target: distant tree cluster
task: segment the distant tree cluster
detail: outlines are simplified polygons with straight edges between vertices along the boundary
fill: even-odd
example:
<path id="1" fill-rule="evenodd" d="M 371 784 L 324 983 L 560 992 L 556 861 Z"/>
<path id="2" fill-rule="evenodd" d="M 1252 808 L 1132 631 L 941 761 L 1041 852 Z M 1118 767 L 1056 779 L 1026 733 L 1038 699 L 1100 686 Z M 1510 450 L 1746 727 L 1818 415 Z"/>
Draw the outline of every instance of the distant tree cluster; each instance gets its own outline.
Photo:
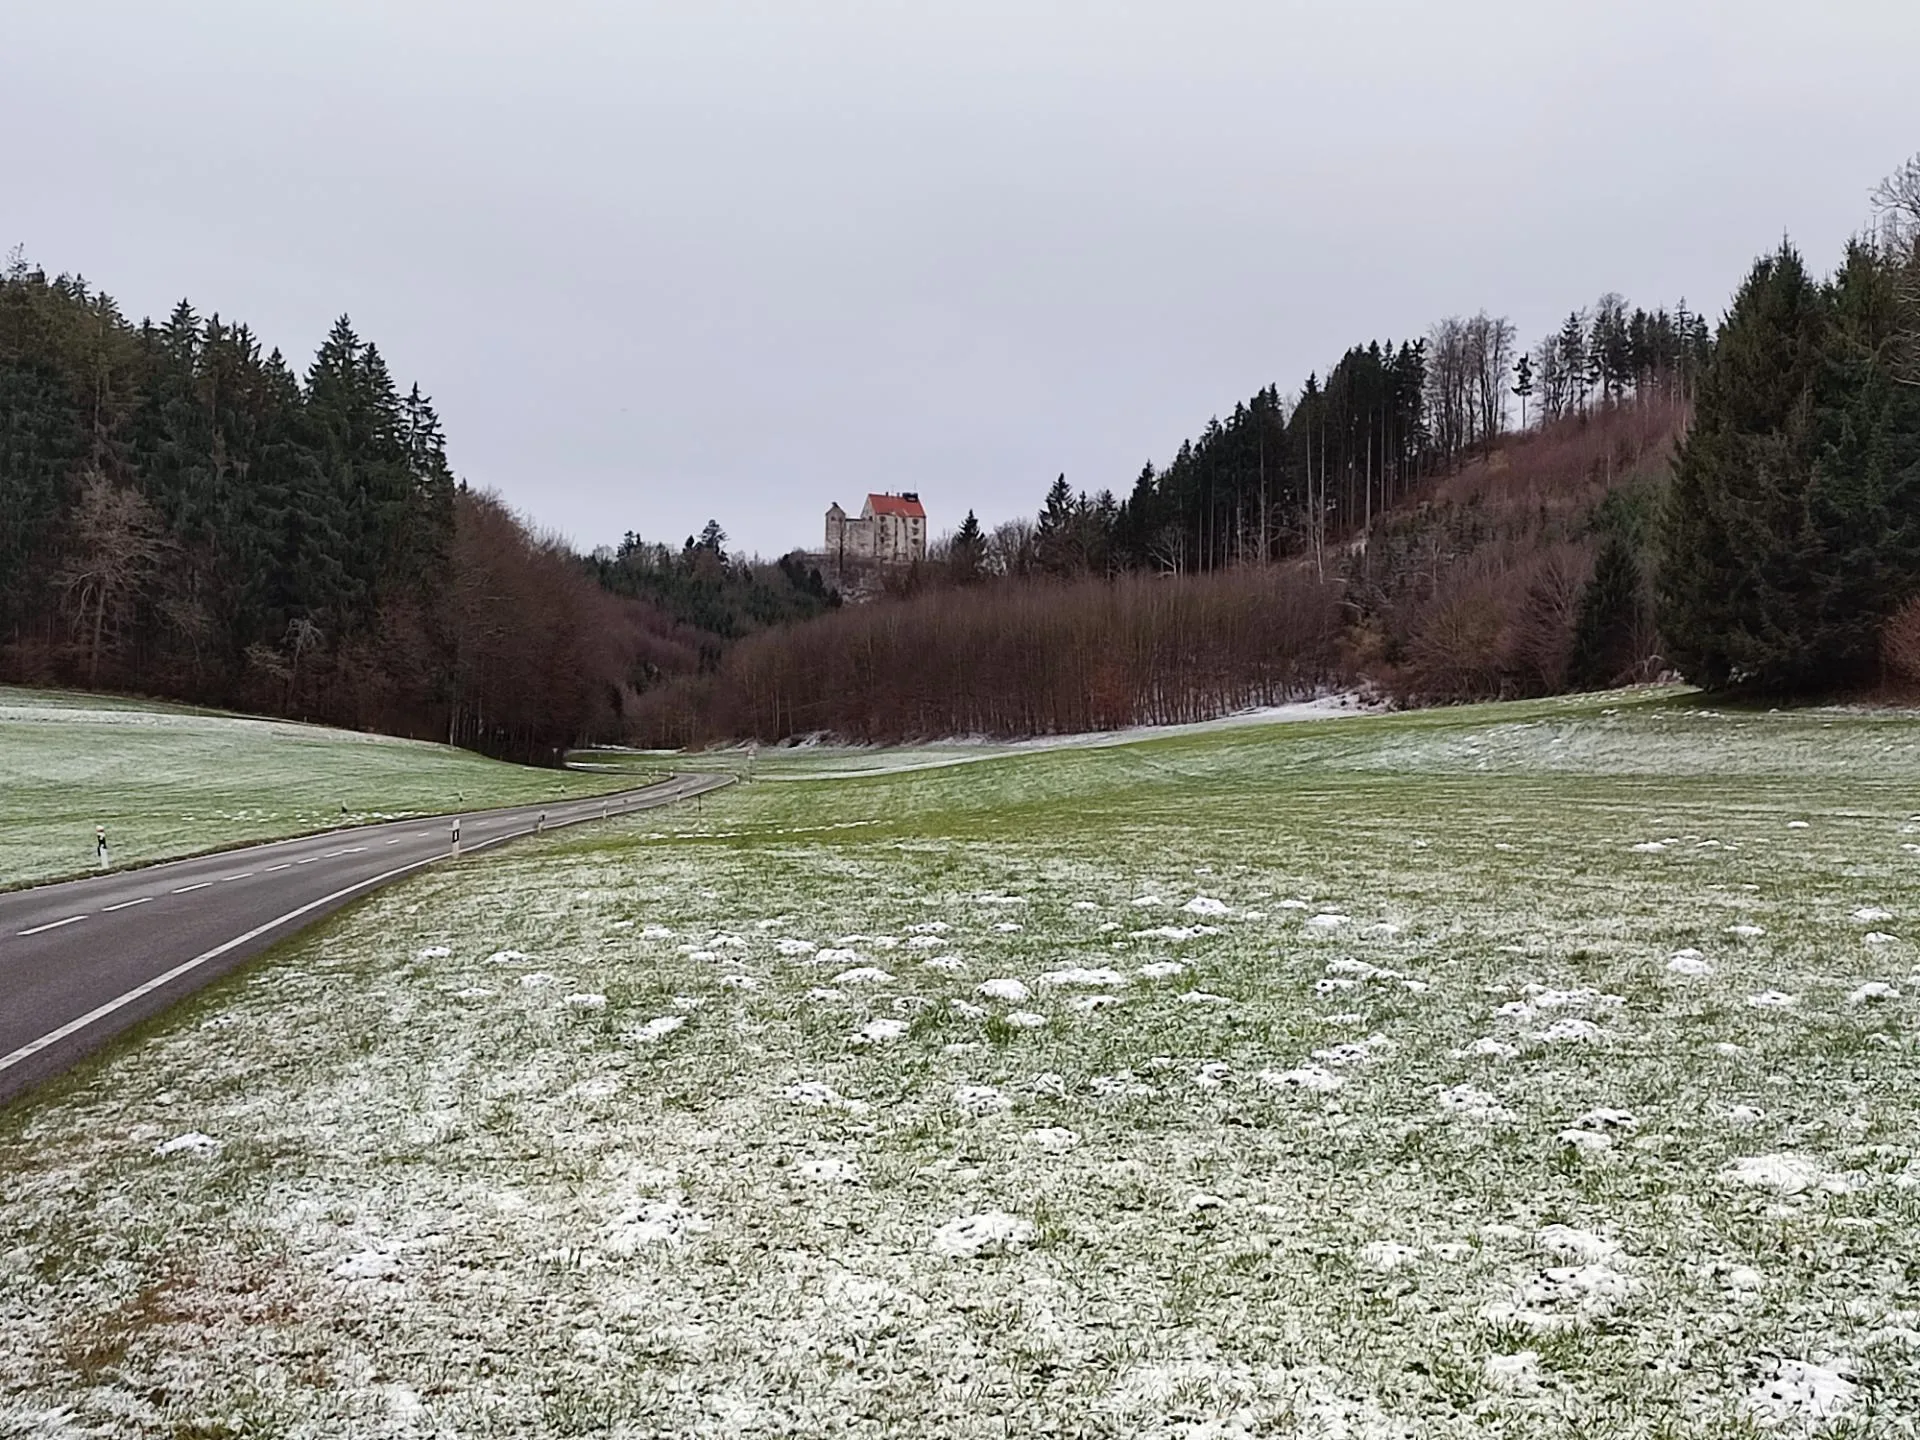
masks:
<path id="1" fill-rule="evenodd" d="M 1593 404 L 1619 404 L 1631 396 L 1662 396 L 1687 399 L 1712 352 L 1712 331 L 1705 317 L 1691 312 L 1683 300 L 1674 311 L 1633 309 L 1618 294 L 1608 293 L 1588 310 L 1572 312 L 1560 330 L 1542 340 L 1526 359 L 1529 393 L 1539 394 L 1539 418 L 1544 424 L 1587 411 Z"/>
<path id="2" fill-rule="evenodd" d="M 1144 467 L 1124 499 L 1107 489 L 1075 493 L 1061 475 L 1048 490 L 1036 519 L 1011 521 L 984 535 L 971 515 L 972 531 L 937 542 L 932 558 L 948 563 L 963 584 L 991 576 L 1073 578 L 1139 572 L 1179 575 L 1306 557 L 1323 576 L 1341 565 L 1332 547 L 1371 530 L 1376 518 L 1511 435 L 1513 401 L 1520 400 L 1523 423 L 1549 424 L 1634 402 L 1686 401 L 1712 347 L 1704 322 L 1688 309 L 1630 309 L 1618 295 L 1608 294 L 1530 352 L 1519 353 L 1513 324 L 1485 312 L 1442 320 L 1418 341 L 1353 346 L 1323 377 L 1311 374 L 1291 402 L 1270 385 L 1181 445 L 1170 464 Z"/>
<path id="3" fill-rule="evenodd" d="M 630 530 L 615 549 L 596 551 L 590 559 L 595 577 L 608 592 L 643 600 L 676 622 L 674 641 L 691 649 L 647 663 L 645 679 L 716 666 L 728 645 L 766 627 L 809 619 L 841 604 L 840 596 L 825 583 L 820 569 L 796 553 L 784 556 L 771 565 L 727 553 L 727 534 L 717 521 L 710 521 L 698 537 L 689 536 L 680 548 L 645 541 Z"/>
<path id="4" fill-rule="evenodd" d="M 1884 222 L 1878 233 L 1852 242 L 1837 272 L 1821 281 L 1789 244 L 1757 261 L 1735 298 L 1700 380 L 1694 424 L 1679 454 L 1663 519 L 1659 623 L 1674 661 L 1689 678 L 1707 686 L 1742 685 L 1784 691 L 1827 691 L 1877 679 L 1888 623 L 1920 596 L 1920 373 L 1914 366 L 1916 335 L 1920 335 L 1920 158 L 1881 187 Z"/>

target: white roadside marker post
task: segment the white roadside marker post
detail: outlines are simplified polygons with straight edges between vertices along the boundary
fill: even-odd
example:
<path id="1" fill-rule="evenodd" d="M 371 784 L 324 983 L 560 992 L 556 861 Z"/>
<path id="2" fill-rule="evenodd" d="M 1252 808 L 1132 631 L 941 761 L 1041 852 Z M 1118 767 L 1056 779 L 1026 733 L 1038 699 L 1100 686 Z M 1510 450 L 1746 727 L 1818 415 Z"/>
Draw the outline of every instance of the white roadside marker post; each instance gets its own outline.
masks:
<path id="1" fill-rule="evenodd" d="M 97 866 L 102 869 L 107 868 L 109 861 L 109 850 L 106 832 L 104 825 L 97 825 L 95 836 Z"/>
<path id="2" fill-rule="evenodd" d="M 539 813 L 536 821 L 535 832 L 537 834 L 543 833 L 546 824 L 547 816 L 545 810 Z"/>
<path id="3" fill-rule="evenodd" d="M 450 832 L 451 854 L 456 858 L 460 855 L 461 822 L 459 817 L 455 817 L 451 823 Z"/>

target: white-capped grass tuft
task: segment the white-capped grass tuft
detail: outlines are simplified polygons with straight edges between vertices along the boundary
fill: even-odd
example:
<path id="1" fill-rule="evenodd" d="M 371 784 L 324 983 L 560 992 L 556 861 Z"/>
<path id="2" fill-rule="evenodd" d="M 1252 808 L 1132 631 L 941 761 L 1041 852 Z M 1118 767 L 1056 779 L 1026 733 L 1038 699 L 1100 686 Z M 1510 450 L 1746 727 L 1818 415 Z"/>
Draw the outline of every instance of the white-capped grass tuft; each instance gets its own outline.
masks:
<path id="1" fill-rule="evenodd" d="M 996 978 L 983 982 L 975 987 L 975 993 L 984 999 L 1011 1004 L 1017 1004 L 1031 999 L 1032 993 L 1029 987 L 1019 980 L 1011 978 Z"/>
<path id="2" fill-rule="evenodd" d="M 1035 1238 L 1036 1228 L 1030 1221 L 999 1211 L 989 1211 L 960 1218 L 940 1226 L 931 1237 L 930 1247 L 937 1254 L 950 1259 L 973 1259 L 1004 1254 L 1026 1248 Z"/>

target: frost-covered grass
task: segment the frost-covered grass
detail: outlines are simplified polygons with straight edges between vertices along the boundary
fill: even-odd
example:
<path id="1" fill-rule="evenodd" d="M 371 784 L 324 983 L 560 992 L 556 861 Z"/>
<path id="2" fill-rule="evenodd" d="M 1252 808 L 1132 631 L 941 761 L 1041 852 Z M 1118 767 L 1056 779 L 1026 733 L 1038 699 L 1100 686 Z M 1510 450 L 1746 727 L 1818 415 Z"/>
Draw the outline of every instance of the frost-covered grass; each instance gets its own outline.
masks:
<path id="1" fill-rule="evenodd" d="M 681 771 L 719 771 L 747 780 L 835 780 L 936 769 L 1046 750 L 1093 748 L 1215 733 L 1223 730 L 1293 721 L 1314 721 L 1365 713 L 1366 701 L 1358 694 L 1336 694 L 1305 701 L 1232 713 L 1205 721 L 1097 732 L 1038 736 L 1026 739 L 951 738 L 936 742 L 898 745 L 863 745 L 816 739 L 771 746 L 725 746 L 703 751 L 679 752 L 600 747 L 572 752 L 568 761 L 583 768 L 603 770 L 638 769 L 669 763 Z M 1679 693 L 1675 688 L 1639 687 L 1638 695 Z"/>
<path id="2" fill-rule="evenodd" d="M 1733 716 L 1658 700 L 1548 703 L 1221 733 L 816 785 L 759 785 L 585 835 L 558 835 L 387 891 L 202 997 L 0 1121 L 0 1416 L 50 1435 L 1694 1436 L 1898 1434 L 1920 1405 L 1920 1052 L 1914 1047 L 1920 725 L 1865 715 Z"/>
<path id="3" fill-rule="evenodd" d="M 94 870 L 93 827 L 108 827 L 111 862 L 117 867 L 376 820 L 591 794 L 634 782 L 631 775 L 573 774 L 500 764 L 450 747 L 318 727 L 91 696 L 0 688 L 0 889 Z"/>

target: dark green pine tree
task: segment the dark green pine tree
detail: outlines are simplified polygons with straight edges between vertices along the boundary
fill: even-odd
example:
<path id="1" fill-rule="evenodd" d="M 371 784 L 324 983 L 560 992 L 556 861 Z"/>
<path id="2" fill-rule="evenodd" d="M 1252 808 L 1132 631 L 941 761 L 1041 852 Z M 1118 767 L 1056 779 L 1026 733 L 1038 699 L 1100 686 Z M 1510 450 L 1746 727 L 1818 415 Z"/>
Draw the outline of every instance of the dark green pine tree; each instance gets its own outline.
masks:
<path id="1" fill-rule="evenodd" d="M 323 343 L 309 372 L 305 409 L 313 445 L 346 544 L 339 558 L 346 585 L 336 623 L 342 631 L 359 630 L 372 622 L 384 589 L 411 584 L 416 578 L 408 573 L 410 502 L 413 486 L 402 436 L 399 399 L 387 368 L 375 348 L 361 341 L 343 315 Z"/>
<path id="2" fill-rule="evenodd" d="M 257 628 L 252 639 L 278 645 L 294 622 L 329 628 L 350 606 L 352 583 L 348 570 L 347 510 L 344 497 L 332 481 L 315 446 L 299 382 L 277 349 L 265 361 L 259 402 L 260 454 L 251 489 L 259 519 L 258 545 L 274 558 L 261 580 Z"/>
<path id="3" fill-rule="evenodd" d="M 1581 313 L 1575 310 L 1564 322 L 1557 338 L 1558 354 L 1563 373 L 1568 377 L 1570 410 L 1583 411 L 1589 387 L 1588 374 L 1589 368 L 1585 321 Z"/>
<path id="4" fill-rule="evenodd" d="M 1616 530 L 1609 533 L 1595 561 L 1593 573 L 1581 594 L 1568 663 L 1568 683 L 1577 690 L 1601 689 L 1623 681 L 1640 658 L 1634 643 L 1644 628 L 1645 604 L 1642 574 L 1632 543 Z"/>
<path id="5" fill-rule="evenodd" d="M 985 578 L 986 538 L 975 513 L 970 509 L 954 536 L 949 550 L 949 570 L 955 583 L 963 586 L 975 584 Z"/>
<path id="6" fill-rule="evenodd" d="M 1076 567 L 1077 509 L 1074 497 L 1062 473 L 1050 488 L 1036 523 L 1034 539 L 1036 559 L 1042 571 L 1053 576 L 1069 576 Z"/>
<path id="7" fill-rule="evenodd" d="M 0 358 L 0 642 L 7 638 L 11 626 L 29 613 L 48 588 L 43 572 L 51 551 L 50 538 L 67 489 L 67 478 L 87 449 L 83 415 L 73 395 L 54 370 L 32 358 Z"/>
<path id="8" fill-rule="evenodd" d="M 1111 491 L 1103 489 L 1095 496 L 1085 512 L 1084 551 L 1089 572 L 1110 579 L 1121 568 L 1116 542 L 1119 520 L 1119 504 Z"/>
<path id="9" fill-rule="evenodd" d="M 1878 663 L 1880 630 L 1887 616 L 1920 589 L 1920 389 L 1899 383 L 1895 370 L 1902 325 L 1901 300 L 1892 268 L 1867 247 L 1855 244 L 1830 288 L 1831 313 L 1814 408 L 1812 482 L 1806 502 L 1813 565 L 1802 602 L 1801 647 L 1809 683 L 1846 684 L 1868 679 Z"/>
<path id="10" fill-rule="evenodd" d="M 1699 384 L 1694 424 L 1678 455 L 1662 523 L 1657 613 L 1670 656 L 1690 681 L 1712 688 L 1742 682 L 1788 687 L 1806 683 L 1821 670 L 1821 657 L 1810 650 L 1803 622 L 1816 554 L 1809 543 L 1807 503 L 1812 480 L 1814 387 L 1823 364 L 1828 302 L 1792 248 L 1785 247 L 1756 263 L 1734 300 Z"/>
<path id="11" fill-rule="evenodd" d="M 446 456 L 445 432 L 429 399 L 416 383 L 400 404 L 400 440 L 409 479 L 407 543 L 403 569 L 416 583 L 443 591 L 452 549 L 456 484 Z"/>

